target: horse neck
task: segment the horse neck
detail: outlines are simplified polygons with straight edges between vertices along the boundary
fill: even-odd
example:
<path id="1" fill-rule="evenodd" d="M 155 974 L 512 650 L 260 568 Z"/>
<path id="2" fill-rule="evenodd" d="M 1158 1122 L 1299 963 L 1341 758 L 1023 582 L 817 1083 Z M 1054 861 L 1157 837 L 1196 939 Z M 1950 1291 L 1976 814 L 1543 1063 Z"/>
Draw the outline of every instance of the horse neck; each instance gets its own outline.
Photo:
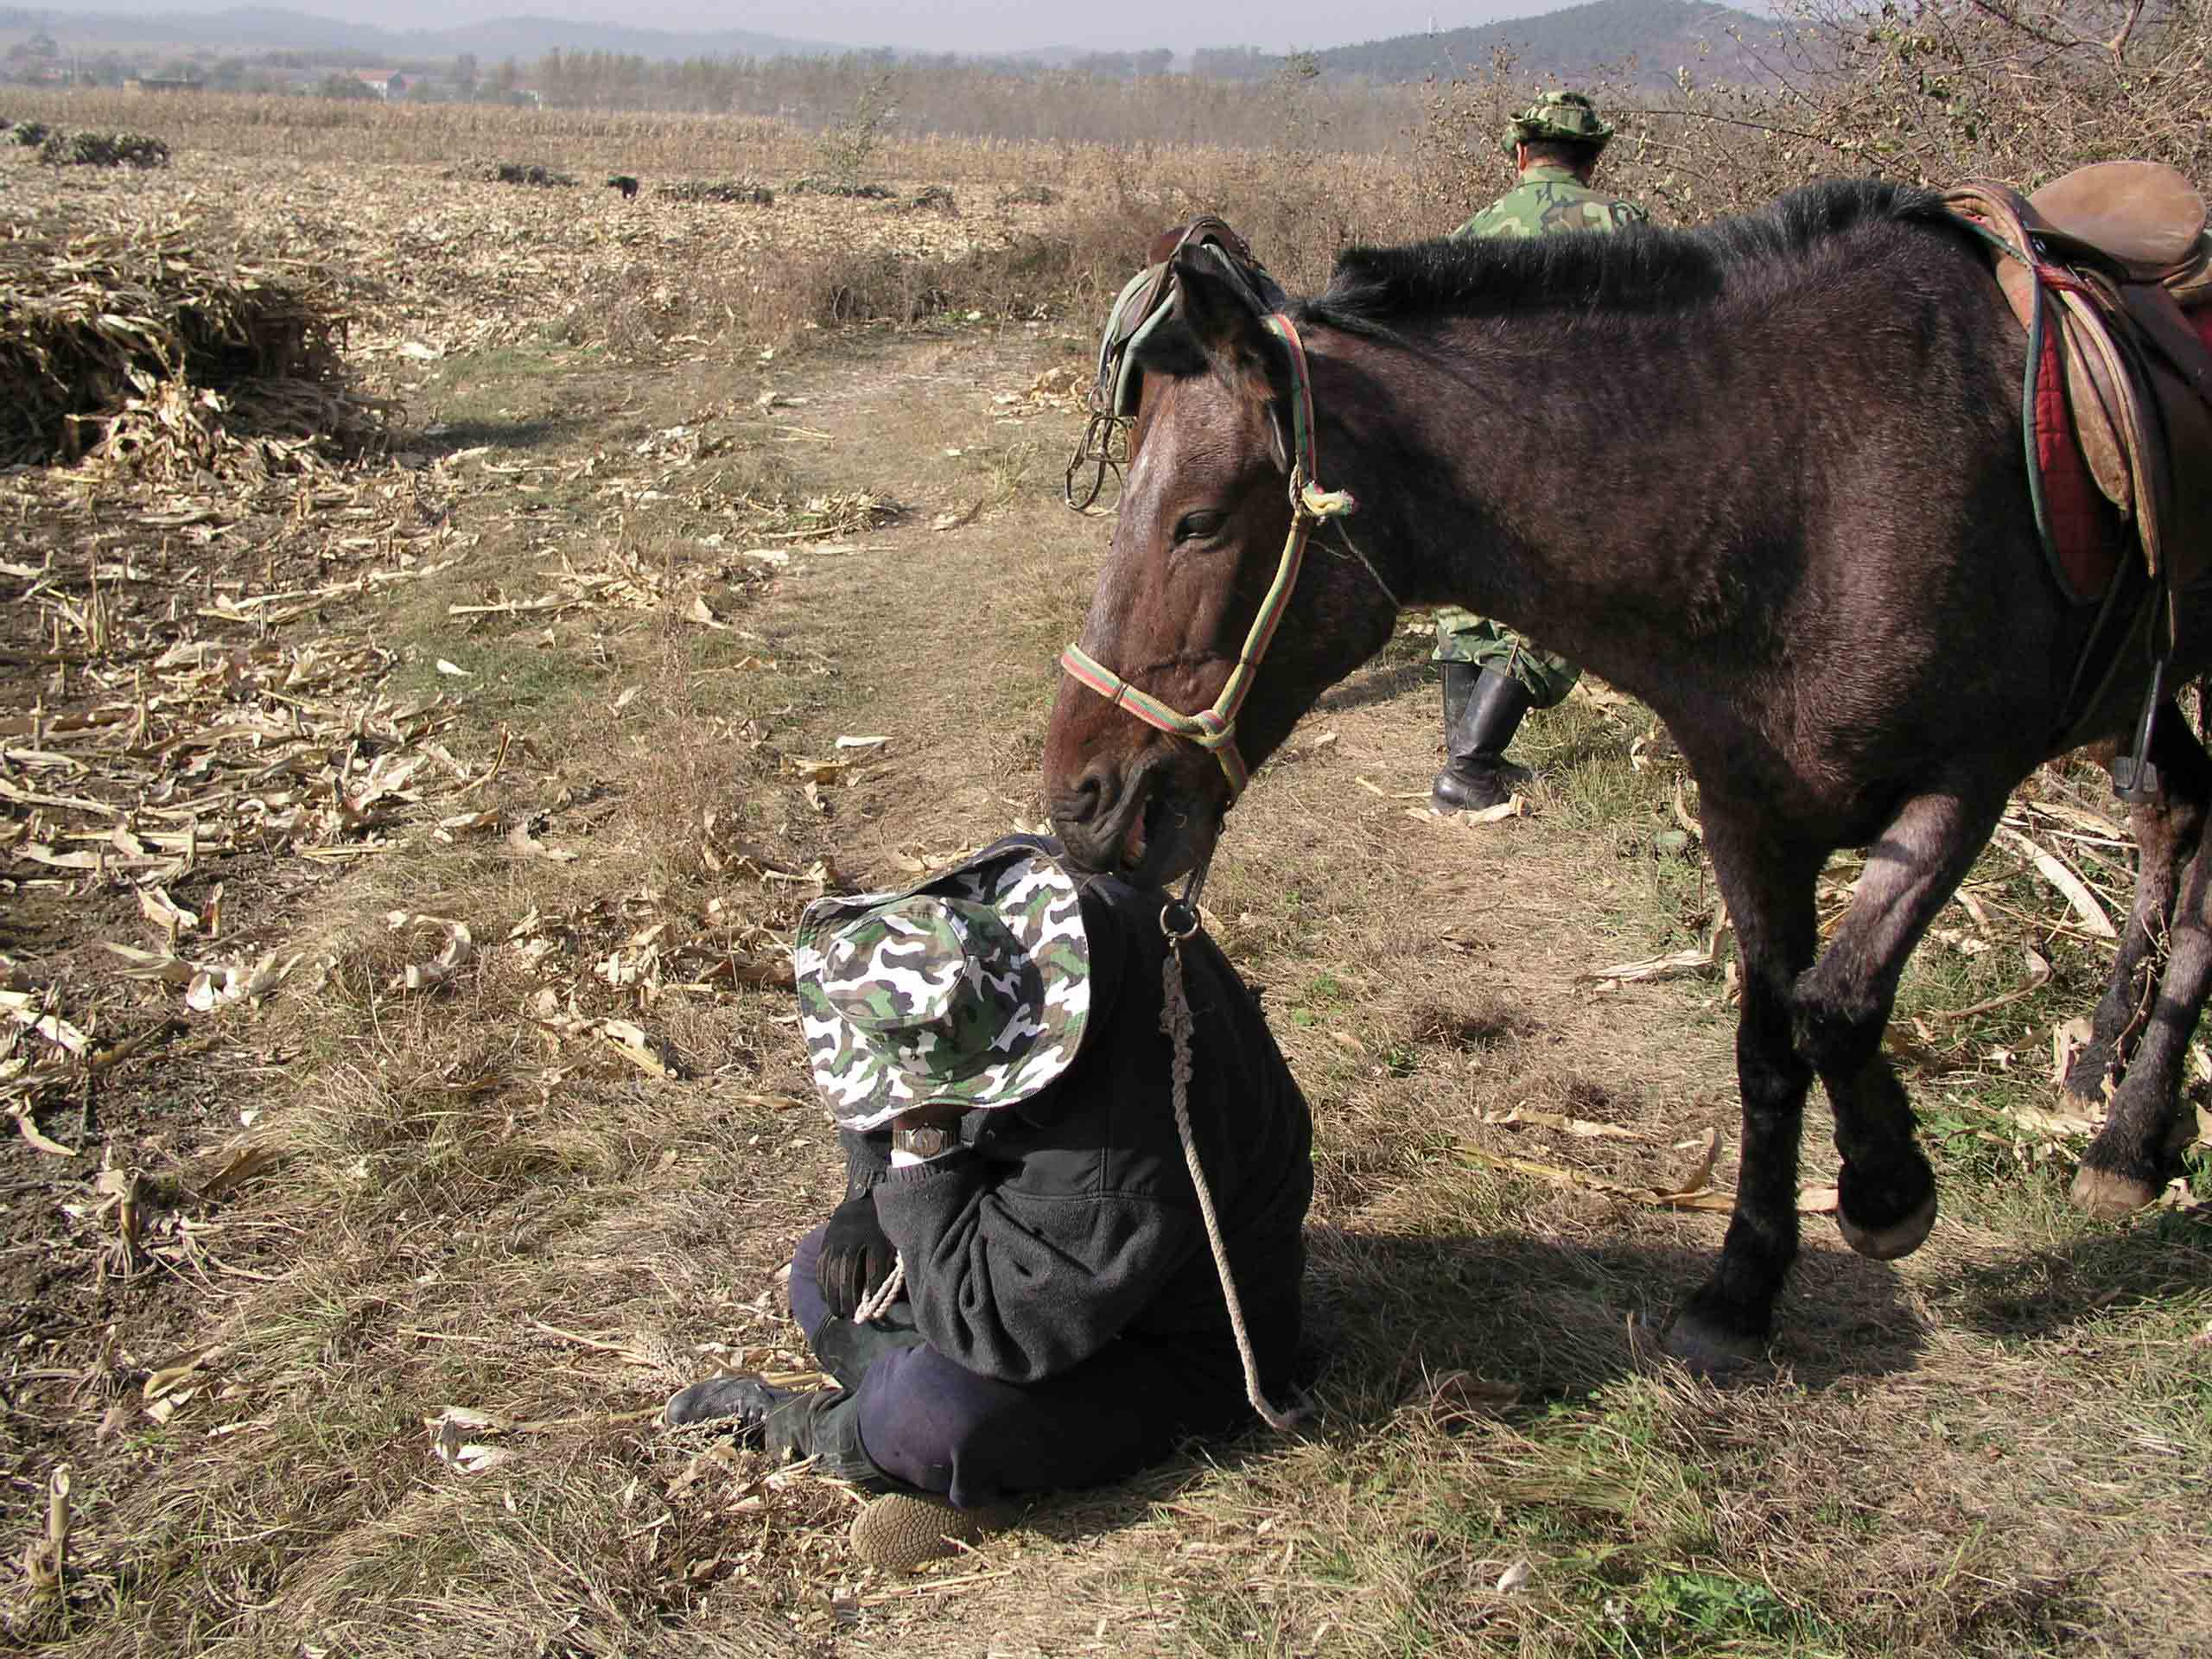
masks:
<path id="1" fill-rule="evenodd" d="M 1681 626 L 1666 614 L 1676 604 L 1709 602 L 1730 592 L 1726 548 L 1744 539 L 1713 532 L 1758 523 L 1770 479 L 1786 477 L 1787 416 L 1775 413 L 1774 359 L 1761 340 L 1738 337 L 1715 351 L 1708 320 L 1643 315 L 1595 321 L 1542 316 L 1458 321 L 1408 336 L 1414 349 L 1338 335 L 1331 343 L 1332 366 L 1358 378 L 1343 395 L 1368 402 L 1348 426 L 1344 480 L 1363 500 L 1363 519 L 1389 543 L 1386 561 L 1406 602 L 1461 604 L 1531 630 L 1549 646 L 1616 663 L 1674 646 Z"/>

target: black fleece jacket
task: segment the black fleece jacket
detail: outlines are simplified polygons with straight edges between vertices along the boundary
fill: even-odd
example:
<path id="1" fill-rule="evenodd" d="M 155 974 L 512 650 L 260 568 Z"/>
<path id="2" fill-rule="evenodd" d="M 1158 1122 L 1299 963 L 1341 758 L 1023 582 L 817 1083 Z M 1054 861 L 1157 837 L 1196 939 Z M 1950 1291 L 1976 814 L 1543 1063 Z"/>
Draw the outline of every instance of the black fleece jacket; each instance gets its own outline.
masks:
<path id="1" fill-rule="evenodd" d="M 1076 1063 L 1040 1093 L 1014 1106 L 967 1113 L 957 1148 L 919 1166 L 890 1168 L 887 1132 L 843 1135 L 850 1192 L 872 1191 L 883 1230 L 901 1252 L 916 1325 L 934 1348 L 972 1371 L 1027 1383 L 1069 1371 L 1115 1340 L 1162 1344 L 1186 1359 L 1194 1388 L 1242 1391 L 1241 1368 L 1172 1109 L 1171 1043 L 1160 1027 L 1166 944 L 1158 922 L 1164 896 L 1110 878 L 1091 878 L 1082 892 L 1092 972 L 1091 1012 Z M 1203 932 L 1183 945 L 1183 975 L 1195 1022 L 1189 1113 L 1265 1387 L 1279 1391 L 1287 1381 L 1299 1334 L 1303 1222 L 1312 1198 L 1311 1116 L 1249 991 Z"/>

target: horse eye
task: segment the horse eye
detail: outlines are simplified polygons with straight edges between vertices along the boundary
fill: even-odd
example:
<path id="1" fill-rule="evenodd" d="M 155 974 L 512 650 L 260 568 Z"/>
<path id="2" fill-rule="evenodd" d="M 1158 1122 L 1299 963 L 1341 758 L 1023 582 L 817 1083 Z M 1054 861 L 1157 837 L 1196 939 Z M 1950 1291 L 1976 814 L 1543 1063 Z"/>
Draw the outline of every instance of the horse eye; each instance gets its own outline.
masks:
<path id="1" fill-rule="evenodd" d="M 1217 532 L 1227 522 L 1228 513 L 1217 511 L 1199 511 L 1185 515 L 1176 524 L 1173 539 L 1179 543 L 1205 537 Z"/>

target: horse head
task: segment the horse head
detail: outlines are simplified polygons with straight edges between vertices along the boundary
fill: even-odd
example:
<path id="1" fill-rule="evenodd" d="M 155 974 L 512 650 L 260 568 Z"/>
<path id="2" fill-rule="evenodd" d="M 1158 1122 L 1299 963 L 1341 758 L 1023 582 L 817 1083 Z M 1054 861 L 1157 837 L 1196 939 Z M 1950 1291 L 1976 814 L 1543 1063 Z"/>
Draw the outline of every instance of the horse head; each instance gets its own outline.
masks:
<path id="1" fill-rule="evenodd" d="M 1304 557 L 1306 536 L 1321 519 L 1350 511 L 1351 498 L 1319 490 L 1313 454 L 1332 451 L 1314 432 L 1310 382 L 1315 368 L 1287 318 L 1263 315 L 1255 294 L 1203 250 L 1185 249 L 1174 257 L 1175 309 L 1138 345 L 1144 398 L 1112 541 L 1079 641 L 1069 652 L 1045 747 L 1046 798 L 1056 830 L 1078 864 L 1160 884 L 1205 863 L 1246 772 L 1277 748 L 1318 695 L 1387 641 L 1395 607 L 1376 575 L 1351 556 Z"/>

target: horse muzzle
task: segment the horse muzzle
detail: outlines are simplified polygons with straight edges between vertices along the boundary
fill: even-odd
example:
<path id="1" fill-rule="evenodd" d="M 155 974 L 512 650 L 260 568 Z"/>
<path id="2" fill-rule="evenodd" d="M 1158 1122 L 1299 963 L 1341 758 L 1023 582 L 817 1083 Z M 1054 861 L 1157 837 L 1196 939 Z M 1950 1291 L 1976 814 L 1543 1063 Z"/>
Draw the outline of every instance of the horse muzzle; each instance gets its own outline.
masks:
<path id="1" fill-rule="evenodd" d="M 1163 886 L 1202 863 L 1212 853 L 1225 808 L 1209 765 L 1207 779 L 1196 785 L 1179 775 L 1184 769 L 1167 755 L 1155 755 L 1129 772 L 1103 760 L 1088 767 L 1072 787 L 1059 792 L 1052 804 L 1052 823 L 1071 861 L 1084 870 L 1116 874 L 1142 886 Z"/>

